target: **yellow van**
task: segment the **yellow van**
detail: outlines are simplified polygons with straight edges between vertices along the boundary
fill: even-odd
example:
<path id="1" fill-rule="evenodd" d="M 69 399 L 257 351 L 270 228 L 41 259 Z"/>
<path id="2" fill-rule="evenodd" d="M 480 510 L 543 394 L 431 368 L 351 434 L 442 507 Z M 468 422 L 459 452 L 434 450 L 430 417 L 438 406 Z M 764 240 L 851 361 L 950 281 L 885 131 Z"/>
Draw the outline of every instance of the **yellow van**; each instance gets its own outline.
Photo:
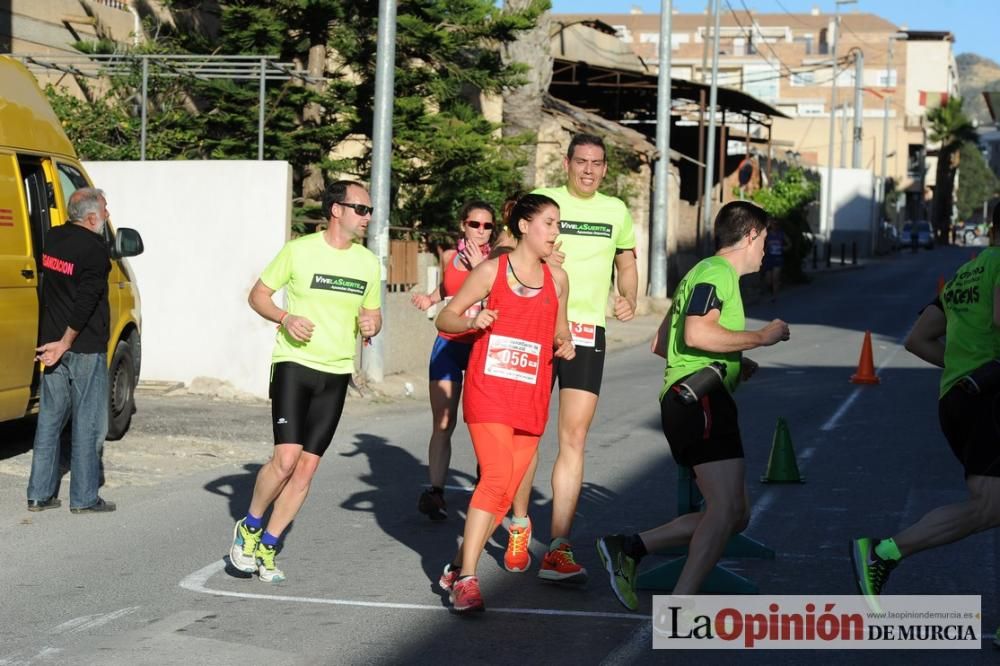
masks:
<path id="1" fill-rule="evenodd" d="M 60 123 L 32 75 L 19 61 L 0 55 L 0 421 L 19 419 L 37 410 L 40 366 L 34 359 L 39 329 L 40 259 L 44 237 L 50 227 L 67 222 L 67 200 L 75 190 L 92 185 Z M 110 321 L 109 364 L 109 439 L 120 439 L 127 431 L 134 408 L 134 392 L 140 369 L 140 300 L 133 273 L 125 257 L 142 253 L 142 240 L 134 229 L 112 229 L 108 224 L 105 233 L 111 249 L 112 269 L 109 278 Z"/>

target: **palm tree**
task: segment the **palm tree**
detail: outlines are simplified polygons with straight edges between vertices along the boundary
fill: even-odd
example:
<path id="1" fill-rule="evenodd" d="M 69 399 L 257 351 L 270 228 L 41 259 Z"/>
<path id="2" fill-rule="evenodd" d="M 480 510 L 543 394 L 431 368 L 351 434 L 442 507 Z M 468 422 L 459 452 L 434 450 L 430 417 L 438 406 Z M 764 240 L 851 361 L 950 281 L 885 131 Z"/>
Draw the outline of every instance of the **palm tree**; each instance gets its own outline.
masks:
<path id="1" fill-rule="evenodd" d="M 947 242 L 953 204 L 954 184 L 960 161 L 960 148 L 965 143 L 975 141 L 977 137 L 972 123 L 962 110 L 962 101 L 960 97 L 951 97 L 945 104 L 929 110 L 927 116 L 930 126 L 930 141 L 940 142 L 936 171 L 936 184 L 934 189 L 932 205 L 932 222 L 938 242 Z"/>

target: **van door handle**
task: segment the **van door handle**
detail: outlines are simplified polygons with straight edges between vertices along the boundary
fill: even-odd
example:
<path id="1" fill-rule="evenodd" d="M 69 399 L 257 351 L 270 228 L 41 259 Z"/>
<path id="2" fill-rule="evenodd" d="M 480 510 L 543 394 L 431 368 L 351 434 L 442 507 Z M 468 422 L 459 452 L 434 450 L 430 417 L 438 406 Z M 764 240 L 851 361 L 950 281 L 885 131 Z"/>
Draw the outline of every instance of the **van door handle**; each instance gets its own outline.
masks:
<path id="1" fill-rule="evenodd" d="M 29 269 L 24 269 L 20 271 L 22 272 L 21 273 L 24 278 L 29 280 L 34 278 L 35 274 L 33 270 Z"/>
<path id="2" fill-rule="evenodd" d="M 127 282 L 125 281 L 120 281 L 117 283 L 119 289 L 125 289 L 127 285 Z"/>

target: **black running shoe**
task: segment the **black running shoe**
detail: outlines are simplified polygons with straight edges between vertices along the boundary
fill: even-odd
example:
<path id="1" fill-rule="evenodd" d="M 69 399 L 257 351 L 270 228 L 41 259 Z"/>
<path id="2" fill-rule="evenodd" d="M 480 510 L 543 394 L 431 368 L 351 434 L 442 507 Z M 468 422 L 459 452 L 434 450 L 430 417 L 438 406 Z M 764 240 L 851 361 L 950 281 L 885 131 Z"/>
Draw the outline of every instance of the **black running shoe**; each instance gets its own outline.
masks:
<path id="1" fill-rule="evenodd" d="M 442 521 L 447 519 L 448 515 L 445 501 L 442 492 L 437 492 L 432 489 L 426 489 L 420 496 L 418 502 L 418 511 L 428 516 L 433 521 Z"/>

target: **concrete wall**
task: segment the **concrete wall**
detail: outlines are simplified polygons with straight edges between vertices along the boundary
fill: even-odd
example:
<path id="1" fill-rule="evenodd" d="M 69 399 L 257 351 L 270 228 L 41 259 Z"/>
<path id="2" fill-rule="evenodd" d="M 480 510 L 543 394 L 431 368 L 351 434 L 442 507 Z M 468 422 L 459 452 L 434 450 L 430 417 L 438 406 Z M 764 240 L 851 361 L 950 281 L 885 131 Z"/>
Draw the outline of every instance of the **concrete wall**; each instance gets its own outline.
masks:
<path id="1" fill-rule="evenodd" d="M 288 237 L 290 219 L 291 167 L 284 161 L 149 161 L 145 162 L 88 162 L 84 164 L 97 186 L 106 191 L 113 224 L 137 229 L 143 236 L 145 252 L 129 261 L 135 271 L 142 300 L 142 379 L 189 382 L 199 375 L 228 381 L 237 389 L 266 398 L 270 355 L 276 328 L 256 315 L 247 304 L 248 293 L 266 264 L 274 257 Z"/>
<path id="2" fill-rule="evenodd" d="M 835 168 L 833 176 L 833 198 L 832 202 L 834 216 L 832 229 L 823 228 L 822 235 L 827 237 L 834 246 L 834 254 L 838 253 L 840 243 L 846 243 L 849 255 L 852 242 L 857 244 L 858 256 L 871 256 L 873 247 L 873 229 L 875 209 L 875 183 L 873 174 L 868 170 L 843 169 Z M 821 215 L 826 213 L 826 198 L 829 194 L 825 169 L 820 169 L 822 189 L 821 200 Z"/>

